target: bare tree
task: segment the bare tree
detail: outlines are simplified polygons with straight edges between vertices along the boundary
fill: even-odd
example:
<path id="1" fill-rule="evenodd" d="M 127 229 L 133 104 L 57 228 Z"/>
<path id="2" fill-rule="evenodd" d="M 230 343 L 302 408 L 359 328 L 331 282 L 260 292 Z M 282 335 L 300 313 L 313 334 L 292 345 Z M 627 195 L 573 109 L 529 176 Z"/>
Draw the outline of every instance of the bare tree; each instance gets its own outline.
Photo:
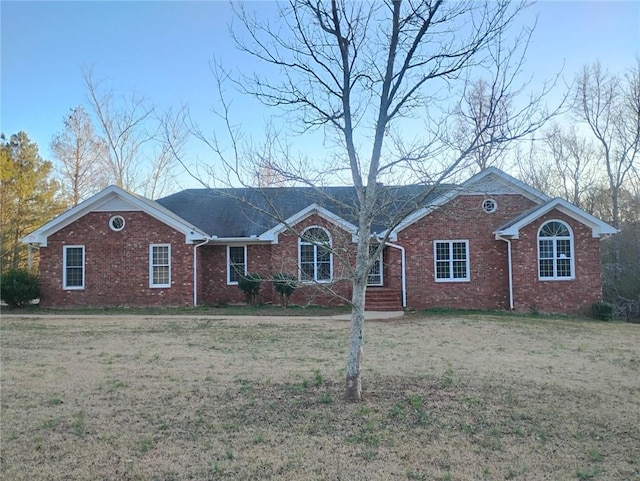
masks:
<path id="1" fill-rule="evenodd" d="M 463 99 L 456 113 L 458 120 L 458 134 L 461 148 L 465 148 L 474 137 L 479 137 L 481 147 L 470 153 L 468 163 L 472 165 L 473 169 L 481 171 L 491 166 L 499 166 L 508 147 L 507 143 L 492 142 L 492 138 L 499 138 L 503 135 L 499 130 L 508 126 L 509 111 L 510 107 L 508 98 L 500 97 L 498 105 L 494 89 L 500 87 L 494 83 L 490 84 L 483 79 L 478 79 L 472 83 L 464 93 Z"/>
<path id="2" fill-rule="evenodd" d="M 279 22 L 273 24 L 248 12 L 242 5 L 235 5 L 241 29 L 232 28 L 238 48 L 263 64 L 265 73 L 245 76 L 234 82 L 240 91 L 261 101 L 264 105 L 283 109 L 294 135 L 321 130 L 324 135 L 327 155 L 326 162 L 319 167 L 295 161 L 286 151 L 275 163 L 286 178 L 297 184 L 321 187 L 326 179 L 347 178 L 356 191 L 352 206 L 358 231 L 355 256 L 343 262 L 352 286 L 352 314 L 346 377 L 346 399 L 361 400 L 361 367 L 364 337 L 364 308 L 368 274 L 393 230 L 401 221 L 421 207 L 438 184 L 461 168 L 471 155 L 491 144 L 500 145 L 526 136 L 545 123 L 549 114 L 538 108 L 542 93 L 516 101 L 515 94 L 523 90 L 516 85 L 530 31 L 522 30 L 513 37 L 515 47 L 507 48 L 506 32 L 525 4 L 506 1 L 482 2 L 407 1 L 363 2 L 292 0 L 279 7 Z M 461 147 L 453 113 L 461 109 L 471 77 L 486 76 L 490 78 L 489 116 Z M 227 169 L 243 182 L 242 162 L 260 159 L 242 147 L 241 136 L 230 118 L 229 107 L 220 83 L 230 76 L 220 65 L 216 70 L 222 107 L 220 113 L 228 132 L 231 148 L 224 149 L 216 136 L 202 139 L 213 149 Z M 391 178 L 422 184 L 424 188 L 408 199 L 385 198 L 378 181 Z M 372 236 L 371 225 L 386 211 L 385 231 Z M 497 114 L 500 105 L 519 105 L 507 117 Z M 417 132 L 414 127 L 419 117 L 423 124 Z"/>
<path id="3" fill-rule="evenodd" d="M 124 189 L 138 192 L 150 198 L 156 198 L 162 195 L 175 180 L 173 169 L 177 156 L 181 154 L 189 135 L 186 120 L 186 108 L 182 107 L 176 111 L 170 110 L 161 112 L 143 96 L 134 91 L 128 96 L 117 97 L 112 90 L 102 88 L 101 83 L 94 80 L 92 72 L 88 71 L 84 75 L 88 98 L 107 151 L 105 171 L 109 181 Z"/>
<path id="4" fill-rule="evenodd" d="M 584 197 L 595 185 L 598 180 L 597 161 L 599 157 L 599 151 L 593 143 L 578 134 L 574 125 L 565 130 L 555 123 L 546 133 L 545 142 L 546 151 L 553 161 L 553 173 L 557 175 L 560 181 L 561 196 L 578 207 L 584 208 Z"/>
<path id="5" fill-rule="evenodd" d="M 62 188 L 67 192 L 74 207 L 82 200 L 106 186 L 106 180 L 104 174 L 104 164 L 108 154 L 105 143 L 96 135 L 90 118 L 84 107 L 80 106 L 71 109 L 69 113 L 64 119 L 64 131 L 56 135 L 51 142 L 51 148 L 53 155 L 58 162 L 57 169 L 62 179 Z"/>
<path id="6" fill-rule="evenodd" d="M 154 110 L 143 97 L 134 92 L 130 97 L 117 100 L 113 91 L 101 89 L 100 82 L 95 81 L 91 71 L 84 73 L 84 78 L 89 101 L 101 130 L 101 133 L 108 150 L 107 173 L 109 177 L 117 186 L 134 192 L 144 185 L 142 173 L 145 169 L 143 158 L 145 145 L 151 143 L 152 135 L 148 132 L 147 122 L 153 118 Z"/>
<path id="7" fill-rule="evenodd" d="M 575 113 L 579 119 L 585 122 L 602 150 L 602 160 L 605 166 L 612 207 L 612 224 L 618 228 L 620 224 L 620 208 L 619 203 L 621 191 L 629 174 L 637 168 L 637 162 L 640 155 L 640 57 L 634 67 L 623 77 L 611 74 L 598 63 L 585 67 L 577 79 L 575 94 Z"/>

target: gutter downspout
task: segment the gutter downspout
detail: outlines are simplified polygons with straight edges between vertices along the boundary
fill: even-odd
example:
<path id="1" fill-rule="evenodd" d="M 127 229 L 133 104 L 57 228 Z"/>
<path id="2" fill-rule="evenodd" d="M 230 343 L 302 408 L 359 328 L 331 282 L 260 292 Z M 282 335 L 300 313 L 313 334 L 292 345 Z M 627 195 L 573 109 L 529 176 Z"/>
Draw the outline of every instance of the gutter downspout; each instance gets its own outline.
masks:
<path id="1" fill-rule="evenodd" d="M 194 246 L 193 253 L 193 304 L 195 308 L 198 305 L 197 290 L 197 248 L 209 242 L 209 239 L 208 239 Z"/>
<path id="2" fill-rule="evenodd" d="M 508 247 L 508 269 L 509 291 L 509 300 L 510 310 L 514 311 L 514 295 L 513 284 L 512 261 L 512 257 L 511 240 L 503 237 L 497 234 L 496 235 L 496 239 L 501 240 L 506 242 Z"/>
<path id="3" fill-rule="evenodd" d="M 406 265 L 405 248 L 399 245 L 387 242 L 386 241 L 384 245 L 401 250 L 401 273 L 402 295 L 402 307 L 406 309 L 407 305 L 406 294 Z"/>

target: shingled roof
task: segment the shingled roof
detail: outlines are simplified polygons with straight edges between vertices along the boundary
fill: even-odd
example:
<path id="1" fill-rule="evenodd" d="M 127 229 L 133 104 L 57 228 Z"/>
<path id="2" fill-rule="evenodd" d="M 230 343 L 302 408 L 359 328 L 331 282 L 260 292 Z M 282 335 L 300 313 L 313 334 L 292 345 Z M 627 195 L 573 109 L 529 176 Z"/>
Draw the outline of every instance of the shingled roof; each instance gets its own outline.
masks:
<path id="1" fill-rule="evenodd" d="M 224 237 L 247 237 L 258 236 L 311 205 L 316 204 L 348 222 L 357 225 L 357 200 L 355 188 L 346 186 L 317 188 L 299 187 L 204 189 L 190 189 L 156 200 L 159 204 L 211 236 Z M 455 187 L 448 184 L 435 187 L 421 185 L 399 186 L 380 186 L 378 214 L 372 226 L 372 232 L 381 232 L 388 228 L 389 218 L 408 208 L 412 210 L 429 204 L 432 200 Z M 415 200 L 426 195 L 419 206 Z"/>

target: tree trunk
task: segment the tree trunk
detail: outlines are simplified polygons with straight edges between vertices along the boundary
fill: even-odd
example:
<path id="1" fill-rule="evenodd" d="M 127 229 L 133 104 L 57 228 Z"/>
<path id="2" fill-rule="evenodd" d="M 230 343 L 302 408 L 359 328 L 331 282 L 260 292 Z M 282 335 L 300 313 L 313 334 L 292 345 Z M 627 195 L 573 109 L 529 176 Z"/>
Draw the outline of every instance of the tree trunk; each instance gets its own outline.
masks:
<path id="1" fill-rule="evenodd" d="M 366 289 L 366 284 L 363 282 L 356 282 L 354 279 L 353 288 L 352 303 L 351 328 L 346 378 L 346 400 L 356 402 L 361 401 L 362 397 L 361 366 L 361 361 L 363 352 L 364 330 L 364 312 Z"/>

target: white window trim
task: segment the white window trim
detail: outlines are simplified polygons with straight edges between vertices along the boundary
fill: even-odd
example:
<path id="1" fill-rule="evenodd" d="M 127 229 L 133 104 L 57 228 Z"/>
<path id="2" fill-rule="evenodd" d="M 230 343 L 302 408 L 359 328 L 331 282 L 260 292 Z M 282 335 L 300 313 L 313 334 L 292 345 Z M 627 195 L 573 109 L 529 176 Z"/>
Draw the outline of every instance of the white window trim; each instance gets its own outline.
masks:
<path id="1" fill-rule="evenodd" d="M 570 225 L 563 221 L 558 219 L 551 219 L 546 221 L 539 227 L 536 238 L 537 248 L 537 263 L 538 279 L 541 281 L 568 281 L 575 280 L 575 244 L 574 235 Z M 557 262 L 558 258 L 556 256 L 557 244 L 557 240 L 566 240 L 568 237 L 540 237 L 540 233 L 543 227 L 550 222 L 557 222 L 565 226 L 569 233 L 569 238 L 571 253 L 570 262 L 571 276 L 557 276 Z M 553 258 L 552 256 L 554 276 L 541 276 L 540 267 L 540 241 L 541 239 L 553 241 Z"/>
<path id="2" fill-rule="evenodd" d="M 85 259 L 86 253 L 84 245 L 64 245 L 63 248 L 63 290 L 85 290 L 85 278 L 86 264 Z M 82 248 L 82 286 L 67 286 L 67 250 L 71 248 Z"/>
<path id="3" fill-rule="evenodd" d="M 315 225 L 313 225 L 304 229 L 299 238 L 298 239 L 298 278 L 301 283 L 309 284 L 313 283 L 326 284 L 333 282 L 333 240 L 329 231 L 323 227 Z M 317 277 L 318 272 L 317 265 L 317 255 L 320 245 L 312 242 L 303 241 L 302 237 L 304 233 L 313 228 L 319 228 L 327 234 L 329 241 L 329 266 L 330 270 L 329 275 L 329 279 L 318 280 Z M 315 247 L 314 252 L 314 274 L 313 279 L 308 279 L 303 276 L 302 272 L 301 245 L 312 245 Z"/>
<path id="4" fill-rule="evenodd" d="M 471 278 L 470 265 L 470 255 L 469 240 L 461 239 L 452 239 L 448 240 L 444 239 L 438 239 L 433 241 L 433 253 L 434 269 L 433 273 L 435 281 L 439 283 L 446 282 L 470 282 Z M 462 278 L 455 278 L 451 277 L 445 278 L 437 278 L 437 243 L 448 243 L 449 247 L 450 259 L 449 257 L 450 276 L 453 276 L 453 251 L 452 253 L 453 243 L 464 243 L 466 252 L 466 277 Z"/>
<path id="5" fill-rule="evenodd" d="M 244 275 L 246 276 L 248 273 L 248 259 L 247 255 L 248 253 L 247 249 L 247 245 L 227 245 L 227 272 L 226 277 L 227 285 L 238 285 L 238 282 L 233 282 L 229 279 L 231 279 L 231 261 L 230 250 L 233 246 L 235 248 L 239 247 L 243 247 L 244 251 Z"/>
<path id="6" fill-rule="evenodd" d="M 149 244 L 149 288 L 171 288 L 172 271 L 172 267 L 171 244 Z M 168 247 L 168 265 L 169 269 L 168 282 L 167 284 L 153 284 L 153 272 L 154 268 L 153 259 L 153 247 Z M 156 267 L 164 267 L 164 265 L 159 265 Z"/>
<path id="7" fill-rule="evenodd" d="M 378 283 L 369 283 L 369 274 L 367 277 L 367 286 L 370 287 L 380 287 L 384 285 L 384 273 L 383 254 L 383 250 L 381 250 L 378 257 L 378 261 L 380 266 L 380 282 Z"/>

